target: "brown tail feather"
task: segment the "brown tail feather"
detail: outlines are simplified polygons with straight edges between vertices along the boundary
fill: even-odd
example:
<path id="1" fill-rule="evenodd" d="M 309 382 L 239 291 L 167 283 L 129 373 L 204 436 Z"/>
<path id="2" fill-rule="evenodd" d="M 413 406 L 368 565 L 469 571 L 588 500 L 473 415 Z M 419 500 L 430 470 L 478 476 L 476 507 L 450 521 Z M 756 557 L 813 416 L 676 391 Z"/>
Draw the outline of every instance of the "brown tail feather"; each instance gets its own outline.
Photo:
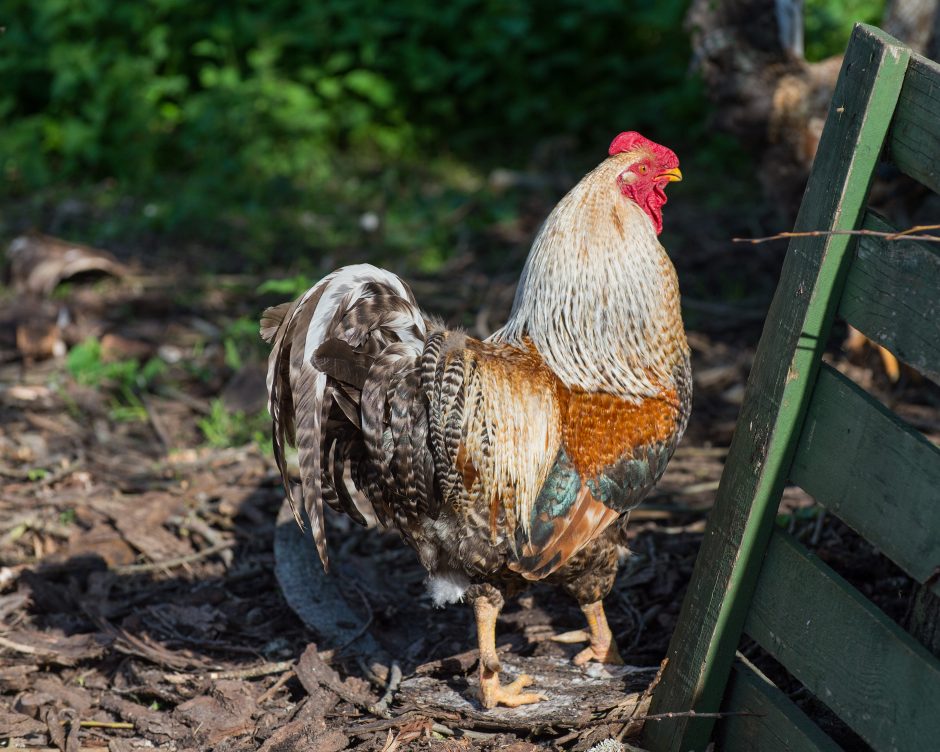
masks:
<path id="1" fill-rule="evenodd" d="M 267 308 L 263 313 L 260 322 L 260 337 L 267 343 L 272 343 L 276 334 L 293 302 L 288 302 Z"/>
<path id="2" fill-rule="evenodd" d="M 316 351 L 314 355 L 314 364 L 317 368 L 338 381 L 354 386 L 361 391 L 368 375 L 371 366 L 375 358 L 368 354 L 355 351 L 348 343 L 336 338 L 332 338 L 323 343 Z"/>
<path id="3" fill-rule="evenodd" d="M 324 503 L 362 523 L 353 495 L 369 499 L 381 521 L 388 523 L 389 512 L 398 515 L 401 497 L 389 466 L 393 456 L 409 487 L 429 488 L 432 479 L 415 477 L 415 466 L 424 471 L 433 467 L 429 457 L 401 458 L 402 451 L 430 454 L 428 447 L 414 446 L 412 413 L 401 419 L 409 405 L 396 404 L 396 415 L 389 415 L 385 405 L 402 376 L 419 363 L 428 327 L 409 289 L 395 275 L 364 264 L 335 271 L 294 302 L 266 309 L 261 320 L 261 336 L 272 345 L 268 374 L 269 403 L 274 424 L 275 457 L 293 507 L 294 498 L 287 475 L 284 451 L 287 443 L 297 444 L 303 506 L 323 566 L 328 562 L 323 511 Z M 396 436 L 407 447 L 385 447 L 386 435 Z M 412 410 L 425 410 L 424 403 L 409 392 Z M 346 469 L 351 470 L 354 488 L 346 486 Z M 295 507 L 296 516 L 302 520 L 301 509 Z"/>

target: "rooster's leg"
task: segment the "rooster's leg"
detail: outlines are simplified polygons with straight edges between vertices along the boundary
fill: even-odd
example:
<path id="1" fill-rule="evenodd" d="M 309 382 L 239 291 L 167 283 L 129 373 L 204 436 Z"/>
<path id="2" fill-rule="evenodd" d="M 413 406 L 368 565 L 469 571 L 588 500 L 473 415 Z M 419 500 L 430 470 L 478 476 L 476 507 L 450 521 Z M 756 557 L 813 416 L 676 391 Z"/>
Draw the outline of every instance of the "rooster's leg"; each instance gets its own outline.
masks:
<path id="1" fill-rule="evenodd" d="M 900 379 L 900 368 L 898 360 L 892 353 L 882 346 L 878 345 L 879 352 L 885 372 L 892 384 L 896 384 Z"/>
<path id="2" fill-rule="evenodd" d="M 552 641 L 565 643 L 590 642 L 589 646 L 577 654 L 573 660 L 575 665 L 582 665 L 592 660 L 610 664 L 623 664 L 623 660 L 620 655 L 607 621 L 602 600 L 587 604 L 582 604 L 581 607 L 587 619 L 589 631 L 577 630 L 553 636 Z"/>
<path id="3" fill-rule="evenodd" d="M 892 353 L 882 346 L 872 342 L 878 349 L 886 375 L 893 384 L 898 382 L 900 378 L 900 368 L 898 360 Z M 848 334 L 843 344 L 843 348 L 858 357 L 862 351 L 870 340 L 861 332 L 853 327 L 848 326 Z"/>
<path id="4" fill-rule="evenodd" d="M 513 707 L 538 702 L 545 699 L 543 695 L 521 691 L 532 683 L 532 678 L 524 674 L 508 685 L 502 686 L 499 681 L 500 662 L 497 655 L 495 641 L 495 628 L 497 617 L 503 605 L 503 599 L 499 591 L 490 586 L 482 586 L 480 595 L 473 597 L 473 606 L 476 619 L 480 657 L 479 662 L 479 678 L 482 705 L 486 708 L 492 708 L 498 705 Z"/>

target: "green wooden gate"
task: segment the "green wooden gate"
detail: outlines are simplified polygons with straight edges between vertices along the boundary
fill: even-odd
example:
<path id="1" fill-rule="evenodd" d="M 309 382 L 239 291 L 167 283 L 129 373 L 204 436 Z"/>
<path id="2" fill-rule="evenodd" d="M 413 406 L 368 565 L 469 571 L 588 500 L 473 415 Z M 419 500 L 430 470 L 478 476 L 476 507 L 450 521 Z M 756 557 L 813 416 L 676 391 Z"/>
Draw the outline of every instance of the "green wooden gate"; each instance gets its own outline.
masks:
<path id="1" fill-rule="evenodd" d="M 881 155 L 934 192 L 940 192 L 940 68 L 874 27 L 857 25 L 849 45 L 795 230 L 833 230 L 836 234 L 792 239 L 759 345 L 732 445 L 661 681 L 655 691 L 650 712 L 747 712 L 718 720 L 686 716 L 645 723 L 645 742 L 653 750 L 704 750 L 712 739 L 719 750 L 833 750 L 839 748 L 792 701 L 735 652 L 744 633 L 751 637 L 875 750 L 940 750 L 940 661 L 814 555 L 773 525 L 785 482 L 795 482 L 918 581 L 940 594 L 940 449 L 821 359 L 836 314 L 934 380 L 940 380 L 940 245 L 838 233 L 863 228 L 890 232 L 884 221 L 865 210 L 874 171 Z"/>

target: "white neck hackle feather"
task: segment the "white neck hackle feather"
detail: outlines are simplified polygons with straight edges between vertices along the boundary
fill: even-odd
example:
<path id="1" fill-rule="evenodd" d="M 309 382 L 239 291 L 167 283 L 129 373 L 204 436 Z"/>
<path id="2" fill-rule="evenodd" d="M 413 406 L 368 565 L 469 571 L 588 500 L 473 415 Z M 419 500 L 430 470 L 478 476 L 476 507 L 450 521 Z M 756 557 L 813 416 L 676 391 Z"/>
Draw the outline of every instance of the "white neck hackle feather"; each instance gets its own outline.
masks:
<path id="1" fill-rule="evenodd" d="M 662 394 L 664 386 L 672 385 L 675 359 L 685 344 L 675 341 L 677 331 L 682 332 L 678 288 L 672 264 L 658 240 L 651 220 L 635 202 L 621 193 L 616 178 L 642 155 L 635 152 L 609 158 L 586 176 L 559 202 L 537 235 L 523 271 L 508 323 L 490 339 L 521 347 L 528 336 L 548 366 L 566 386 L 592 392 L 605 392 L 636 402 Z"/>

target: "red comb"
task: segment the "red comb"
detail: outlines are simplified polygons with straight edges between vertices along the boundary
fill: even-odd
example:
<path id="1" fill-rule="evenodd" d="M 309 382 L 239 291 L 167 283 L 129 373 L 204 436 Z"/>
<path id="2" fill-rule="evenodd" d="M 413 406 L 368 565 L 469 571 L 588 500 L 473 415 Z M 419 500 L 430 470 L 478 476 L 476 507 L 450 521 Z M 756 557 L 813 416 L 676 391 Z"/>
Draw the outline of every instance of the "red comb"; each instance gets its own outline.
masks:
<path id="1" fill-rule="evenodd" d="M 618 134 L 611 143 L 608 152 L 610 156 L 629 151 L 640 145 L 654 145 L 651 141 L 635 131 L 628 131 Z"/>
<path id="2" fill-rule="evenodd" d="M 631 151 L 639 147 L 646 147 L 656 156 L 659 166 L 665 169 L 670 169 L 679 165 L 678 159 L 673 151 L 648 139 L 635 131 L 621 132 L 612 142 L 608 152 L 610 156 Z"/>

